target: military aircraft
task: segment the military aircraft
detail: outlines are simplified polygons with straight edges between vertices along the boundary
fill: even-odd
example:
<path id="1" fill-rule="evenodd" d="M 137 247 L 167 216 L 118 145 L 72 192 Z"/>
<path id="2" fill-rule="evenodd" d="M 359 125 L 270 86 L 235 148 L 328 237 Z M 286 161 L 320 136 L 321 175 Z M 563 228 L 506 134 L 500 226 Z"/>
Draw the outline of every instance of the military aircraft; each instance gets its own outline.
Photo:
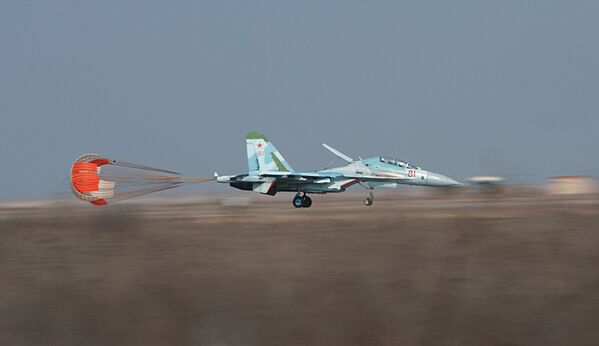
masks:
<path id="1" fill-rule="evenodd" d="M 457 186 L 462 184 L 446 176 L 425 170 L 404 161 L 393 158 L 380 156 L 356 160 L 323 143 L 324 147 L 339 158 L 347 162 L 344 166 L 308 172 L 299 172 L 294 170 L 270 141 L 262 134 L 254 131 L 247 134 L 246 139 L 246 146 L 249 171 L 247 174 L 220 176 L 215 172 L 216 181 L 220 183 L 226 183 L 235 188 L 243 190 L 249 190 L 269 195 L 274 195 L 278 192 L 297 192 L 292 201 L 294 208 L 309 208 L 312 204 L 312 199 L 306 194 L 322 194 L 343 192 L 349 187 L 357 184 L 367 189 L 370 194 L 363 200 L 366 206 L 373 206 L 374 196 L 373 192 L 375 187 L 388 188 L 394 188 L 400 185 L 413 185 L 439 187 Z"/>
<path id="2" fill-rule="evenodd" d="M 348 162 L 345 166 L 331 168 L 332 163 L 322 170 L 307 172 L 294 171 L 282 155 L 264 135 L 257 132 L 249 132 L 246 137 L 246 146 L 249 172 L 245 174 L 220 176 L 215 172 L 214 177 L 207 178 L 186 176 L 173 171 L 105 157 L 95 154 L 86 154 L 77 158 L 71 167 L 70 174 L 71 189 L 75 197 L 98 206 L 155 192 L 174 188 L 187 184 L 214 181 L 228 184 L 237 189 L 253 191 L 273 196 L 278 192 L 297 192 L 292 201 L 295 208 L 309 208 L 312 204 L 312 199 L 306 194 L 322 194 L 343 192 L 350 186 L 359 185 L 367 189 L 370 194 L 364 200 L 365 206 L 372 206 L 374 198 L 374 188 L 394 188 L 400 185 L 411 185 L 445 187 L 462 185 L 458 182 L 443 175 L 424 170 L 407 162 L 387 157 L 375 157 L 355 160 L 326 144 L 322 145 L 339 158 Z"/>

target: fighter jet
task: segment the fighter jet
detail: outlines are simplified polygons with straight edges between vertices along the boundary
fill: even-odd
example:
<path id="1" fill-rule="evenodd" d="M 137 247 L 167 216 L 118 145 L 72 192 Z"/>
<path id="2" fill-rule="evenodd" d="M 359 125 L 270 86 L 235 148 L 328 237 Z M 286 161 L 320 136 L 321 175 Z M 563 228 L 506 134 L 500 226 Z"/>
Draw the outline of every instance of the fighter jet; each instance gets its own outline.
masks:
<path id="1" fill-rule="evenodd" d="M 295 171 L 265 135 L 256 132 L 249 132 L 246 137 L 246 146 L 249 172 L 245 174 L 221 176 L 215 173 L 213 177 L 199 177 L 189 176 L 173 171 L 103 156 L 96 154 L 85 154 L 78 157 L 72 165 L 70 171 L 70 181 L 73 194 L 77 198 L 97 206 L 102 206 L 123 200 L 185 185 L 213 181 L 228 184 L 237 189 L 253 191 L 273 196 L 278 192 L 296 192 L 292 202 L 295 208 L 308 208 L 313 204 L 308 194 L 321 194 L 342 192 L 351 186 L 358 185 L 368 190 L 369 194 L 364 200 L 365 206 L 372 206 L 374 199 L 374 188 L 394 188 L 400 185 L 414 185 L 440 187 L 458 186 L 463 184 L 443 175 L 424 170 L 405 161 L 389 157 L 374 157 L 356 160 L 323 143 L 324 147 L 338 157 L 347 162 L 344 166 L 331 168 L 334 162 L 321 170 L 302 172 Z"/>
<path id="2" fill-rule="evenodd" d="M 354 185 L 359 185 L 365 188 L 369 194 L 364 200 L 364 205 L 373 206 L 375 188 L 395 188 L 399 185 L 412 185 L 438 187 L 446 187 L 463 185 L 455 180 L 443 175 L 422 169 L 407 162 L 391 157 L 378 156 L 369 158 L 356 160 L 324 143 L 323 146 L 337 157 L 347 162 L 344 166 L 306 172 L 295 171 L 265 135 L 254 131 L 247 134 L 246 139 L 247 158 L 249 170 L 247 174 L 220 176 L 215 172 L 215 180 L 220 183 L 226 183 L 235 188 L 242 190 L 253 191 L 269 195 L 274 195 L 279 192 L 296 192 L 292 202 L 293 206 L 297 208 L 307 208 L 312 205 L 312 201 L 308 194 L 339 193 Z"/>

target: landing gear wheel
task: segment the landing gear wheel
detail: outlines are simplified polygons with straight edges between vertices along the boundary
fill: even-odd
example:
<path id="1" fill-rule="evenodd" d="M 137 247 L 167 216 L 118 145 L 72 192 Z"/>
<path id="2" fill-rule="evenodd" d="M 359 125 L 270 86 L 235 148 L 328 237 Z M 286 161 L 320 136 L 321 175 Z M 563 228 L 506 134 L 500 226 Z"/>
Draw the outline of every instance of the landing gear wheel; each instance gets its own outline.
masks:
<path id="1" fill-rule="evenodd" d="M 307 208 L 308 208 L 312 205 L 312 201 L 310 197 L 306 196 L 305 196 L 301 199 L 303 200 L 302 205 L 302 207 Z"/>
<path id="2" fill-rule="evenodd" d="M 370 188 L 369 193 L 369 197 L 366 197 L 363 202 L 365 206 L 372 206 L 373 204 L 374 197 L 373 190 L 374 189 Z"/>
<path id="3" fill-rule="evenodd" d="M 300 208 L 303 206 L 304 202 L 304 198 L 298 194 L 293 198 L 292 203 L 295 208 Z"/>

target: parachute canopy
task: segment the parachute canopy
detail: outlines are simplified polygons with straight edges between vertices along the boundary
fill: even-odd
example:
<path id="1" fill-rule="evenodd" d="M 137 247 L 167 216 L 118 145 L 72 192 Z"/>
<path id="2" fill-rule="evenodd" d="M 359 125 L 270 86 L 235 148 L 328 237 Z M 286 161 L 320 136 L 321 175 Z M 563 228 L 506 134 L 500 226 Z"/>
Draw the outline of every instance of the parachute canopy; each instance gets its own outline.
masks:
<path id="1" fill-rule="evenodd" d="M 180 186 L 184 184 L 203 182 L 213 180 L 213 178 L 201 178 L 185 176 L 177 172 L 162 169 L 108 158 L 95 154 L 85 154 L 76 159 L 71 168 L 70 175 L 70 183 L 74 196 L 95 205 L 105 205 L 110 203 Z"/>

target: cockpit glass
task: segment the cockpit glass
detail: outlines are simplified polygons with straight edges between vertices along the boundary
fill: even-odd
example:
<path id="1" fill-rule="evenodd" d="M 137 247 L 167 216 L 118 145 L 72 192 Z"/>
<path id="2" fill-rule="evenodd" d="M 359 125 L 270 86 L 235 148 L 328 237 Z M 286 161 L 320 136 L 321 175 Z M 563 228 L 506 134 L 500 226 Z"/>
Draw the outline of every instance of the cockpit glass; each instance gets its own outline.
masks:
<path id="1" fill-rule="evenodd" d="M 414 169 L 418 169 L 420 168 L 414 165 L 413 165 L 408 162 L 394 158 L 390 159 L 391 158 L 380 157 L 380 162 L 389 164 L 405 168 Z"/>

